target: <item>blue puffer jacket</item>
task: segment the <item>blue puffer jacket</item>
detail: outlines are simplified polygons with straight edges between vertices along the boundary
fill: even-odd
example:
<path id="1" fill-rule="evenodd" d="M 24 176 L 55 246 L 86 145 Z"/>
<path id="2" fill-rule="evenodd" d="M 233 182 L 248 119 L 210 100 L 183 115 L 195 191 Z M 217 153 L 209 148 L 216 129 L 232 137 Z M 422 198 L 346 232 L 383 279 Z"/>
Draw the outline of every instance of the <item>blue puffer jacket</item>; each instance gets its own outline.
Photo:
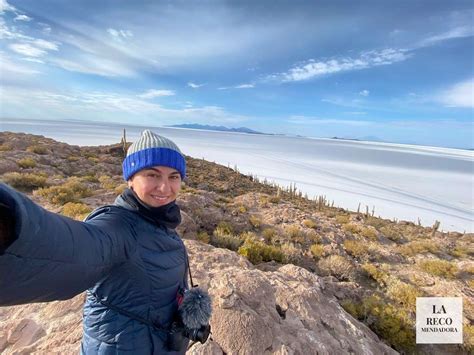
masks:
<path id="1" fill-rule="evenodd" d="M 187 257 L 184 244 L 174 230 L 157 224 L 146 218 L 119 196 L 114 206 L 103 207 L 93 213 L 86 222 L 81 222 L 47 211 L 24 196 L 4 184 L 0 184 L 0 202 L 11 207 L 15 217 L 15 234 L 17 238 L 0 257 L 0 306 L 68 299 L 88 289 L 84 309 L 82 354 L 159 354 L 168 353 L 165 347 L 166 332 L 156 330 L 103 304 L 107 303 L 166 328 L 170 325 L 177 308 L 177 289 L 187 287 L 186 277 Z"/>

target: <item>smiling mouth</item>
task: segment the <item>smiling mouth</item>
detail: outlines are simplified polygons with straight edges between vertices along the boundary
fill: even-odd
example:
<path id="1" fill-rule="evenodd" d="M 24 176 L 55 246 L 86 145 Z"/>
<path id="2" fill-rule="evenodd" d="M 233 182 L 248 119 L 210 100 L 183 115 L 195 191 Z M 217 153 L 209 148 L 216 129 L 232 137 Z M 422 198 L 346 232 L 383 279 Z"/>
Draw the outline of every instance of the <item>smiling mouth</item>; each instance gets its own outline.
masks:
<path id="1" fill-rule="evenodd" d="M 162 197 L 163 196 L 157 196 L 151 195 L 152 198 L 158 201 L 165 201 L 170 197 L 166 196 Z"/>

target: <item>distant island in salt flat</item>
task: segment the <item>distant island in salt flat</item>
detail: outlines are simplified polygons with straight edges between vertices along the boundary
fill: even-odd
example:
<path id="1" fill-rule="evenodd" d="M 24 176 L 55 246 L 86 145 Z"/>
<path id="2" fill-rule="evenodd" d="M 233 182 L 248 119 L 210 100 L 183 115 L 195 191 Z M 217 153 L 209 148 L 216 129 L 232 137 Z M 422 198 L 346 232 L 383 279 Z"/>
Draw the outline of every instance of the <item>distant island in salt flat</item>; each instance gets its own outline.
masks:
<path id="1" fill-rule="evenodd" d="M 192 124 L 180 124 L 176 125 L 168 125 L 164 127 L 181 128 L 194 129 L 209 130 L 213 131 L 234 132 L 242 133 L 255 134 L 267 134 L 262 132 L 261 132 L 250 129 L 246 127 L 233 128 L 229 128 L 224 126 L 214 126 L 210 125 Z"/>

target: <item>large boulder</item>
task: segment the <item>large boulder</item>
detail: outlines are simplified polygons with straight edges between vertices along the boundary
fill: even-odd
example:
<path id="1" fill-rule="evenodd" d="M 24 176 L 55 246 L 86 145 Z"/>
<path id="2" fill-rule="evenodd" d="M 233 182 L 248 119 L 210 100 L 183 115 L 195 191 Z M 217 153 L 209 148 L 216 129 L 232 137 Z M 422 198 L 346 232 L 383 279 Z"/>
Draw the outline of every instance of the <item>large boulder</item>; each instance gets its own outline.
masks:
<path id="1" fill-rule="evenodd" d="M 345 354 L 349 353 L 364 354 L 397 354 L 394 350 L 384 344 L 371 330 L 344 311 L 333 296 L 325 295 L 322 291 L 324 284 L 318 276 L 302 268 L 292 265 L 280 266 L 276 264 L 264 271 L 256 268 L 247 260 L 234 252 L 204 244 L 194 240 L 185 240 L 190 257 L 194 283 L 209 291 L 213 301 L 213 314 L 211 319 L 212 339 L 203 345 L 195 344 L 187 354 L 199 355 L 246 354 Z M 74 354 L 79 351 L 82 328 L 82 307 L 85 296 L 81 294 L 70 300 L 65 301 L 0 308 L 0 352 L 7 354 L 17 353 L 40 354 L 53 353 Z"/>

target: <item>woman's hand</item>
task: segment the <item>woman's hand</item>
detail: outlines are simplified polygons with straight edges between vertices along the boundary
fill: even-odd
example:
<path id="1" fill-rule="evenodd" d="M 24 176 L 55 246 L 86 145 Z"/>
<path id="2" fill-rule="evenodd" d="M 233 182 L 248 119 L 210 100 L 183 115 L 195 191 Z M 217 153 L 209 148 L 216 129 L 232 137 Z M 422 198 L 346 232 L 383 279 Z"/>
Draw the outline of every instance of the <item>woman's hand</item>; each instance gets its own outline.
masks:
<path id="1" fill-rule="evenodd" d="M 0 255 L 4 253 L 4 252 L 14 240 L 14 226 L 13 215 L 9 207 L 1 203 L 0 204 Z"/>

